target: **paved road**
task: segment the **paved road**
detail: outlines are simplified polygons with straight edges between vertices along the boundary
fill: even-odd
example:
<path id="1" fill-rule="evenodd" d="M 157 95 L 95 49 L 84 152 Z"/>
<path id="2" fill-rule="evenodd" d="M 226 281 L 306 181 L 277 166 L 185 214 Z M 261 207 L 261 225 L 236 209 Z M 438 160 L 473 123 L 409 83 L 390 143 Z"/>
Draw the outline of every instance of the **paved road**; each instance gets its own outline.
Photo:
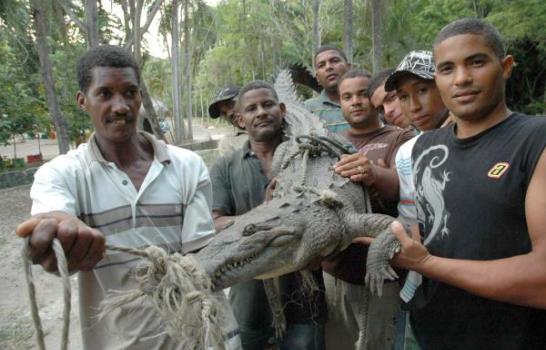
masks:
<path id="1" fill-rule="evenodd" d="M 56 140 L 47 139 L 43 140 L 31 139 L 23 140 L 19 138 L 15 148 L 16 156 L 23 158 L 28 155 L 42 153 L 44 160 L 49 160 L 55 157 L 59 152 L 57 142 Z M 232 132 L 232 127 L 231 127 L 224 123 L 215 123 L 210 125 L 206 125 L 199 121 L 193 126 L 193 136 L 195 141 L 205 141 L 213 139 L 219 139 Z M 13 158 L 14 154 L 14 148 L 12 144 L 5 146 L 0 146 L 0 156 L 8 158 Z"/>

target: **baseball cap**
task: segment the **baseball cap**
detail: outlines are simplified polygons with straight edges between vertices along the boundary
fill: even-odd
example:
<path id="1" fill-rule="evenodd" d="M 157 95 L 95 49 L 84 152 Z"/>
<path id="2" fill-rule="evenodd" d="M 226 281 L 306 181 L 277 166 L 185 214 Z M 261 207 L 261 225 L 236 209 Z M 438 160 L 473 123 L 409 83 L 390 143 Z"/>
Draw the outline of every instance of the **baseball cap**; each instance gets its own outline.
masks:
<path id="1" fill-rule="evenodd" d="M 209 106 L 208 111 L 209 109 L 209 114 L 211 118 L 217 118 L 220 116 L 219 103 L 232 99 L 238 95 L 240 88 L 236 86 L 228 86 L 221 89 L 216 96 L 213 102 Z"/>
<path id="2" fill-rule="evenodd" d="M 399 78 L 406 75 L 411 74 L 426 80 L 434 80 L 435 68 L 433 60 L 432 52 L 423 50 L 419 51 L 412 51 L 405 56 L 392 74 L 387 79 L 385 83 L 385 92 L 396 90 Z"/>

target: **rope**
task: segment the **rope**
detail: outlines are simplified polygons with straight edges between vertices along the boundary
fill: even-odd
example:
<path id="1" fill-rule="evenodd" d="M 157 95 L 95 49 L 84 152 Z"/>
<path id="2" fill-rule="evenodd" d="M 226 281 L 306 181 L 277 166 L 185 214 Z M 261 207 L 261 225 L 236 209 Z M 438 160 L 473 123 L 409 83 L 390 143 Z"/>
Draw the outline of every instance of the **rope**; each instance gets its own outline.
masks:
<path id="1" fill-rule="evenodd" d="M 149 300 L 165 324 L 167 332 L 171 337 L 183 343 L 188 348 L 196 349 L 220 345 L 224 342 L 224 336 L 221 330 L 219 312 L 221 308 L 220 301 L 213 295 L 211 281 L 206 272 L 199 267 L 195 259 L 191 256 L 186 256 L 176 253 L 170 255 L 162 249 L 155 246 L 139 249 L 107 245 L 108 250 L 126 253 L 144 258 L 143 262 L 136 268 L 136 278 L 139 284 L 139 289 L 123 291 L 111 291 L 100 305 L 99 319 L 116 309 L 144 297 Z M 62 280 L 64 297 L 63 322 L 61 349 L 66 350 L 68 345 L 70 318 L 71 289 L 67 261 L 61 243 L 55 238 L 52 245 L 57 261 L 59 274 Z M 44 334 L 36 299 L 36 293 L 32 273 L 32 264 L 29 258 L 29 237 L 22 250 L 23 261 L 28 289 L 32 317 L 36 331 L 36 339 L 40 350 L 45 350 Z"/>
<path id="2" fill-rule="evenodd" d="M 66 350 L 68 345 L 68 341 L 70 321 L 71 297 L 71 288 L 67 261 L 61 244 L 58 239 L 54 239 L 52 245 L 53 250 L 57 259 L 57 266 L 63 285 L 63 324 L 61 340 L 61 349 Z M 38 346 L 40 350 L 45 350 L 44 334 L 42 324 L 39 313 L 36 297 L 36 292 L 32 272 L 32 266 L 28 252 L 30 236 L 26 238 L 22 251 L 24 269 L 31 309 L 31 314 L 36 331 L 36 335 Z"/>

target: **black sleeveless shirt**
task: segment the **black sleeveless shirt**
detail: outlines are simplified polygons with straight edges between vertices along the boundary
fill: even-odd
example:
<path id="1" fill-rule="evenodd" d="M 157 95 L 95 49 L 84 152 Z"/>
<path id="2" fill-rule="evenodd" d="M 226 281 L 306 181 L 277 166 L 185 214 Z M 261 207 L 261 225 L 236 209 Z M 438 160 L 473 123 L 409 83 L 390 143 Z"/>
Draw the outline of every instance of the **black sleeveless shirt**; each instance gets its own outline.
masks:
<path id="1" fill-rule="evenodd" d="M 527 253 L 532 249 L 525 217 L 525 194 L 537 163 L 546 146 L 546 117 L 529 117 L 514 112 L 507 119 L 487 130 L 470 138 L 458 139 L 455 135 L 455 125 L 423 134 L 416 142 L 412 155 L 418 221 L 424 242 L 431 254 L 447 258 L 481 260 L 499 259 Z M 424 278 L 409 307 L 416 336 L 423 349 L 546 349 L 546 311 L 489 300 L 468 293 L 460 289 Z"/>

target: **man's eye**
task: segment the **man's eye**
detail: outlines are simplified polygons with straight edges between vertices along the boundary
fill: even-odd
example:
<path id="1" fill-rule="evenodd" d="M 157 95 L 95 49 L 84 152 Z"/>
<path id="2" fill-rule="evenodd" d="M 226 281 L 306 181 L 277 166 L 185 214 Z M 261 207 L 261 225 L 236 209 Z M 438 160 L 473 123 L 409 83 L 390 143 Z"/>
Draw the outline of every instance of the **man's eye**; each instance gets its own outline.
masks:
<path id="1" fill-rule="evenodd" d="M 453 70 L 451 66 L 444 66 L 439 69 L 440 74 L 450 74 L 452 71 Z"/>
<path id="2" fill-rule="evenodd" d="M 104 98 L 110 97 L 111 96 L 111 92 L 107 90 L 101 90 L 100 92 L 99 90 L 98 96 Z"/>
<path id="3" fill-rule="evenodd" d="M 392 102 L 397 96 L 396 94 L 390 94 L 386 97 L 385 101 L 388 102 Z"/>
<path id="4" fill-rule="evenodd" d="M 471 65 L 474 67 L 480 67 L 484 65 L 485 63 L 486 62 L 482 59 L 474 59 L 473 61 L 472 59 Z"/>
<path id="5" fill-rule="evenodd" d="M 398 98 L 401 102 L 406 101 L 408 99 L 408 95 L 399 95 Z"/>

